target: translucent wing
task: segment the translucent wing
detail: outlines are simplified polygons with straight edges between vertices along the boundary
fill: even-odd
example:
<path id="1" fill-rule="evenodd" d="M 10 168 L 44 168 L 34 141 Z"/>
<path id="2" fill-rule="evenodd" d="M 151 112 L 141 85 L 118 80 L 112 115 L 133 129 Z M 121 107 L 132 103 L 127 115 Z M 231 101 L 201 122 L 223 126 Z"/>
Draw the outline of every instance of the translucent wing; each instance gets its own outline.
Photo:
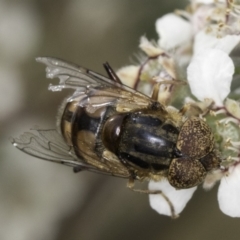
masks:
<path id="1" fill-rule="evenodd" d="M 71 148 L 72 147 L 67 146 L 65 142 L 61 136 L 56 129 L 52 129 L 44 130 L 36 128 L 31 132 L 26 132 L 22 134 L 19 138 L 12 138 L 11 140 L 12 144 L 20 150 L 30 155 L 46 160 L 59 163 L 64 163 L 71 166 L 82 166 L 82 163 L 74 161 L 76 157 L 74 153 Z"/>
<path id="2" fill-rule="evenodd" d="M 91 163 L 87 162 L 84 160 L 78 158 L 75 154 L 73 148 L 68 146 L 63 139 L 56 129 L 52 129 L 44 130 L 36 128 L 32 132 L 23 133 L 19 138 L 12 138 L 11 140 L 12 144 L 20 150 L 28 154 L 41 159 L 57 163 L 60 163 L 74 168 L 75 172 L 76 171 L 86 170 L 121 177 L 129 177 L 130 175 L 127 169 L 119 162 L 112 162 L 112 159 L 106 157 L 102 160 L 97 158 L 92 155 L 85 156 Z"/>
<path id="3" fill-rule="evenodd" d="M 91 98 L 91 103 L 86 97 L 86 102 L 93 107 L 97 107 L 104 106 L 112 104 L 118 104 L 119 108 L 123 108 L 128 109 L 144 108 L 157 103 L 147 96 L 129 87 L 119 83 L 115 82 L 110 79 L 92 71 L 76 65 L 56 58 L 41 57 L 36 59 L 39 62 L 43 63 L 47 66 L 46 70 L 48 78 L 59 78 L 60 80 L 59 85 L 50 85 L 49 88 L 52 91 L 60 91 L 66 88 L 74 89 L 75 91 L 72 97 L 68 99 L 70 101 L 80 95 L 95 96 Z"/>

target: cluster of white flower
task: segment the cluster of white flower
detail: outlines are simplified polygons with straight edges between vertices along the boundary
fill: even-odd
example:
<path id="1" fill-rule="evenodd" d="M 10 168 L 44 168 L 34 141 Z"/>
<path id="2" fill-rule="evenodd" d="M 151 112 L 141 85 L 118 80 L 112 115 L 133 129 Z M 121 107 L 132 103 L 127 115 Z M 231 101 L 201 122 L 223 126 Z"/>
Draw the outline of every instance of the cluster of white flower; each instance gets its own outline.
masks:
<path id="1" fill-rule="evenodd" d="M 161 82 L 159 101 L 165 105 L 179 107 L 179 103 L 185 103 L 190 102 L 196 105 L 202 110 L 200 114 L 211 127 L 214 132 L 217 150 L 222 160 L 220 168 L 208 174 L 203 184 L 204 189 L 209 189 L 220 179 L 220 184 L 218 192 L 218 200 L 220 208 L 225 214 L 234 217 L 240 217 L 240 133 L 239 129 L 240 117 L 240 107 L 238 95 L 240 88 L 237 77 L 237 46 L 240 41 L 240 5 L 230 0 L 192 0 L 185 11 L 178 10 L 173 13 L 167 14 L 157 20 L 156 29 L 159 36 L 158 43 L 149 41 L 145 36 L 140 39 L 140 47 L 146 56 L 141 58 L 139 66 L 128 66 L 119 70 L 118 74 L 124 83 L 148 93 L 155 82 Z M 189 189 L 177 190 L 170 185 L 167 180 L 157 182 L 150 181 L 149 190 L 161 190 L 165 195 L 150 195 L 150 206 L 161 214 L 172 216 L 178 216 L 192 196 L 197 187 Z M 230 90 L 232 84 L 235 89 Z"/>

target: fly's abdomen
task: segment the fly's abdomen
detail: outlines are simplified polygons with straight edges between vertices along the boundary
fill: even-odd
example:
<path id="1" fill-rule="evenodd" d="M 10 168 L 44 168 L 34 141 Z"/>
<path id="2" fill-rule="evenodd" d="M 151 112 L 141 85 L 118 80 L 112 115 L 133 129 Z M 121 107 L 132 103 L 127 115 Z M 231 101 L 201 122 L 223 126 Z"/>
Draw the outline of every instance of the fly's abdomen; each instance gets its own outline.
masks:
<path id="1" fill-rule="evenodd" d="M 86 154 L 90 156 L 96 153 L 96 146 L 97 142 L 101 141 L 100 138 L 100 133 L 107 109 L 106 107 L 102 107 L 92 112 L 86 107 L 81 107 L 81 99 L 78 101 L 74 101 L 67 103 L 64 112 L 62 116 L 61 127 L 61 131 L 64 138 L 68 145 L 73 147 L 78 157 L 85 158 Z"/>

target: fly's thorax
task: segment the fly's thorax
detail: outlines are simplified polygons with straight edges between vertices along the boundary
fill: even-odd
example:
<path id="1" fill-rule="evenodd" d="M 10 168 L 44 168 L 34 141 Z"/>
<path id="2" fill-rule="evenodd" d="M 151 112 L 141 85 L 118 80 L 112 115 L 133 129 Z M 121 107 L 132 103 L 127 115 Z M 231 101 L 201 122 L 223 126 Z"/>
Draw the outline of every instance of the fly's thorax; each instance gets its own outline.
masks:
<path id="1" fill-rule="evenodd" d="M 119 153 L 118 152 L 119 144 L 121 139 L 122 131 L 126 130 L 124 128 L 124 126 L 125 120 L 129 113 L 123 113 L 121 114 L 116 114 L 108 118 L 104 125 L 102 135 L 102 140 L 103 144 L 107 149 L 115 154 Z"/>
<path id="2" fill-rule="evenodd" d="M 144 110 L 142 111 L 137 111 L 124 114 L 117 114 L 109 118 L 105 123 L 102 134 L 103 141 L 104 145 L 118 157 L 125 165 L 134 170 L 138 169 L 138 170 L 152 173 L 157 172 L 162 173 L 167 171 L 171 160 L 176 155 L 175 148 L 179 130 L 173 125 L 162 115 L 157 111 Z"/>

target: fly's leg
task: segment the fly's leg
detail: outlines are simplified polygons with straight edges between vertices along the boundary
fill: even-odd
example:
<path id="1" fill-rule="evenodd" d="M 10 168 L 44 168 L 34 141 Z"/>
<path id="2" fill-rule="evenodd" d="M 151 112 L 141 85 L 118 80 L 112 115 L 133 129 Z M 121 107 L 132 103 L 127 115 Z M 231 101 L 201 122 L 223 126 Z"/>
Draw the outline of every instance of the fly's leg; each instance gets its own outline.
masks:
<path id="1" fill-rule="evenodd" d="M 118 83 L 122 84 L 121 80 L 120 79 L 112 68 L 109 64 L 108 62 L 104 63 L 103 65 L 107 73 L 111 80 L 112 80 Z"/>
<path id="2" fill-rule="evenodd" d="M 160 83 L 158 82 L 159 83 L 154 84 L 152 93 L 151 98 L 156 101 L 158 101 L 158 97 L 160 88 Z"/>
<path id="3" fill-rule="evenodd" d="M 175 212 L 174 206 L 173 205 L 169 198 L 160 190 L 156 190 L 140 189 L 135 189 L 134 186 L 134 178 L 132 178 L 130 177 L 128 182 L 127 185 L 128 188 L 133 191 L 136 192 L 143 194 L 148 194 L 148 195 L 152 194 L 156 195 L 154 194 L 160 194 L 162 196 L 169 206 L 171 213 L 171 217 L 174 219 L 178 217 L 178 216 Z"/>
<path id="4" fill-rule="evenodd" d="M 151 98 L 156 101 L 158 101 L 163 104 L 167 106 L 169 102 L 171 102 L 174 91 L 177 86 L 186 84 L 186 82 L 179 80 L 164 80 L 157 82 L 154 84 L 152 93 Z M 159 94 L 160 92 L 161 90 L 161 94 Z M 161 89 L 159 88 L 162 87 Z"/>
<path id="5" fill-rule="evenodd" d="M 206 101 L 200 102 L 195 102 L 187 103 L 178 111 L 183 115 L 184 115 L 188 117 L 197 116 L 201 115 L 202 116 L 206 115 L 210 110 L 213 104 L 213 101 L 209 99 L 204 100 Z"/>

